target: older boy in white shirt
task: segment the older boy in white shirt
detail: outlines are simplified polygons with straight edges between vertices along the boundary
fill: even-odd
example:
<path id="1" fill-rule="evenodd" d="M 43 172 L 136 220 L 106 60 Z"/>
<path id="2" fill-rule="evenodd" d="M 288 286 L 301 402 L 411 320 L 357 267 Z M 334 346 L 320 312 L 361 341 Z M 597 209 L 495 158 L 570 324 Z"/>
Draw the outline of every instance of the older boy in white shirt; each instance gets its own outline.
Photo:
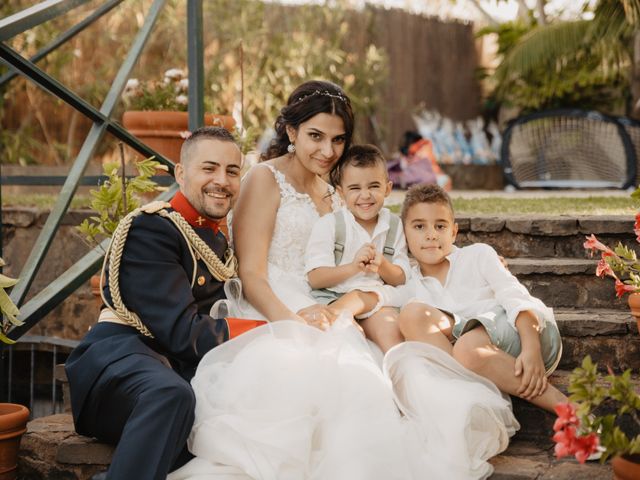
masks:
<path id="1" fill-rule="evenodd" d="M 329 304 L 337 310 L 348 310 L 355 318 L 368 318 L 385 306 L 400 306 L 392 302 L 397 297 L 394 286 L 405 284 L 411 270 L 406 250 L 406 244 L 400 220 L 387 209 L 383 207 L 385 198 L 389 195 L 392 185 L 388 178 L 385 159 L 379 149 L 372 145 L 354 145 L 349 150 L 344 161 L 334 176 L 334 183 L 346 206 L 336 212 L 321 217 L 315 224 L 308 243 L 305 258 L 305 270 L 315 298 L 321 303 Z M 403 340 L 399 337 L 382 343 L 383 350 Z"/>
<path id="2" fill-rule="evenodd" d="M 547 382 L 547 378 L 557 367 L 562 351 L 561 338 L 551 309 L 532 296 L 503 265 L 494 249 L 488 245 L 480 243 L 461 248 L 453 246 L 458 231 L 450 198 L 444 190 L 434 185 L 423 185 L 412 188 L 407 194 L 403 205 L 402 216 L 409 251 L 417 263 L 407 284 L 402 290 L 398 301 L 405 304 L 398 318 L 398 325 L 406 340 L 424 341 L 445 350 L 466 367 L 492 381 L 504 392 L 521 397 L 549 411 L 558 403 L 567 401 L 566 396 Z"/>

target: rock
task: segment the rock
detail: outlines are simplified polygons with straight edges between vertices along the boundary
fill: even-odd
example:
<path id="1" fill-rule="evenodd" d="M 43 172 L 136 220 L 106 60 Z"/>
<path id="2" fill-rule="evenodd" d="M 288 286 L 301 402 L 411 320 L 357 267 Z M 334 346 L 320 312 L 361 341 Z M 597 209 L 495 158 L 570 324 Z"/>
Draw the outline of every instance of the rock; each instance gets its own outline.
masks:
<path id="1" fill-rule="evenodd" d="M 84 480 L 90 478 L 93 474 L 105 470 L 110 461 L 113 450 L 112 446 L 102 444 L 94 439 L 83 437 L 75 433 L 71 414 L 57 414 L 39 418 L 29 422 L 27 433 L 23 436 L 20 449 L 18 470 L 20 480 L 60 479 L 71 480 Z"/>
<path id="2" fill-rule="evenodd" d="M 586 235 L 594 234 L 598 235 L 603 233 L 610 234 L 628 234 L 633 231 L 634 219 L 632 216 L 624 215 L 615 215 L 617 216 L 599 217 L 601 216 L 595 217 L 591 216 L 587 217 L 577 217 L 580 232 Z"/>
<path id="3" fill-rule="evenodd" d="M 525 217 L 511 217 L 506 222 L 506 228 L 515 233 L 520 233 L 532 235 L 559 236 L 564 236 L 573 235 L 578 233 L 578 224 L 576 218 L 566 217 L 535 217 L 527 216 Z"/>
<path id="4" fill-rule="evenodd" d="M 506 221 L 503 219 L 492 217 L 477 216 L 470 219 L 470 227 L 472 231 L 477 232 L 499 232 L 503 230 L 505 226 Z"/>

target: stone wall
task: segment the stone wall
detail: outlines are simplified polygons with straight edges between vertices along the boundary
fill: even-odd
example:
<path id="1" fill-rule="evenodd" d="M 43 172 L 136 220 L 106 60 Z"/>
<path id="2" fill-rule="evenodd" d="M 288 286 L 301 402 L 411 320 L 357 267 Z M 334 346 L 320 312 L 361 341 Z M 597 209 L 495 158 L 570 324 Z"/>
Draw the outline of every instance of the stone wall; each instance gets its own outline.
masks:
<path id="1" fill-rule="evenodd" d="M 636 245 L 633 229 L 634 216 L 582 216 L 578 217 L 560 216 L 552 217 L 529 215 L 515 216 L 480 215 L 472 217 L 460 215 L 457 220 L 460 228 L 456 244 L 461 246 L 477 242 L 491 244 L 500 254 L 509 259 L 512 272 L 539 297 L 553 306 L 566 306 L 565 303 L 555 303 L 558 297 L 564 297 L 563 301 L 574 299 L 575 295 L 567 293 L 572 288 L 584 292 L 593 307 L 601 308 L 613 299 L 613 283 L 594 277 L 596 260 L 588 259 L 583 246 L 586 234 L 594 233 L 607 244 L 614 245 L 619 241 L 631 247 Z M 4 271 L 11 276 L 18 276 L 49 213 L 33 208 L 11 208 L 2 210 L 2 256 L 8 264 Z M 80 339 L 97 318 L 98 307 L 87 285 L 83 285 L 28 333 L 37 335 L 54 336 L 69 339 Z M 39 292 L 83 256 L 89 249 L 73 228 L 91 213 L 87 211 L 70 211 L 66 215 L 31 289 L 30 295 Z M 615 309 L 626 308 L 623 304 L 616 304 Z"/>
<path id="2" fill-rule="evenodd" d="M 7 264 L 2 272 L 9 276 L 18 277 L 50 212 L 36 208 L 28 207 L 10 207 L 2 209 L 2 257 Z M 27 300 L 38 293 L 52 282 L 90 250 L 74 228 L 91 213 L 87 211 L 70 211 L 63 218 L 61 224 L 41 267 L 29 291 Z M 99 307 L 92 297 L 88 284 L 82 286 L 28 332 L 33 335 L 51 336 L 69 339 L 80 339 L 94 322 L 97 317 Z"/>

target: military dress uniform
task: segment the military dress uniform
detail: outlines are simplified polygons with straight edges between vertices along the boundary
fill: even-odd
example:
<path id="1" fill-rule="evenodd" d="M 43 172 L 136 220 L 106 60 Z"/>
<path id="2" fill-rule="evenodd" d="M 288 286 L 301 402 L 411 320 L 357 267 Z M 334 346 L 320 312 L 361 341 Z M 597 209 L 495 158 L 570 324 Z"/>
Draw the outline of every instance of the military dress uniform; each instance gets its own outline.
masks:
<path id="1" fill-rule="evenodd" d="M 67 360 L 65 367 L 70 386 L 73 417 L 77 432 L 117 446 L 107 475 L 108 479 L 164 479 L 168 471 L 177 468 L 191 459 L 185 444 L 194 420 L 195 398 L 189 382 L 194 374 L 199 361 L 209 350 L 242 332 L 232 320 L 211 318 L 208 313 L 214 302 L 224 297 L 223 282 L 216 280 L 201 260 L 194 257 L 185 239 L 173 222 L 156 214 L 142 214 L 134 218 L 124 245 L 119 272 L 119 283 L 122 300 L 129 311 L 136 313 L 152 337 L 117 319 L 105 308 L 101 316 L 103 320 L 94 325 Z M 186 219 L 201 239 L 222 259 L 228 247 L 226 238 L 215 223 L 200 216 L 182 194 L 178 193 L 171 202 L 171 207 Z M 106 280 L 103 287 L 104 297 L 109 305 L 113 305 L 109 284 Z"/>

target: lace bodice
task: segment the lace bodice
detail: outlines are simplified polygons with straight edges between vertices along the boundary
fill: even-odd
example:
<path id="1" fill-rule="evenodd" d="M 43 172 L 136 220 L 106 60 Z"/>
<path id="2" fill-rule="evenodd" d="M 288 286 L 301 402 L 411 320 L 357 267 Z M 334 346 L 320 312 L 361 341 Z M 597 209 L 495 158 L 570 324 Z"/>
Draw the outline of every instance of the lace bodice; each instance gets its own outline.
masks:
<path id="1" fill-rule="evenodd" d="M 281 199 L 275 222 L 275 226 L 267 259 L 269 264 L 277 267 L 291 274 L 303 276 L 304 271 L 304 255 L 308 239 L 315 222 L 320 216 L 310 196 L 296 191 L 286 180 L 284 174 L 271 165 L 265 164 L 272 172 L 279 186 Z M 329 192 L 332 197 L 332 206 L 333 210 L 339 209 L 340 201 L 333 187 L 329 186 Z"/>

